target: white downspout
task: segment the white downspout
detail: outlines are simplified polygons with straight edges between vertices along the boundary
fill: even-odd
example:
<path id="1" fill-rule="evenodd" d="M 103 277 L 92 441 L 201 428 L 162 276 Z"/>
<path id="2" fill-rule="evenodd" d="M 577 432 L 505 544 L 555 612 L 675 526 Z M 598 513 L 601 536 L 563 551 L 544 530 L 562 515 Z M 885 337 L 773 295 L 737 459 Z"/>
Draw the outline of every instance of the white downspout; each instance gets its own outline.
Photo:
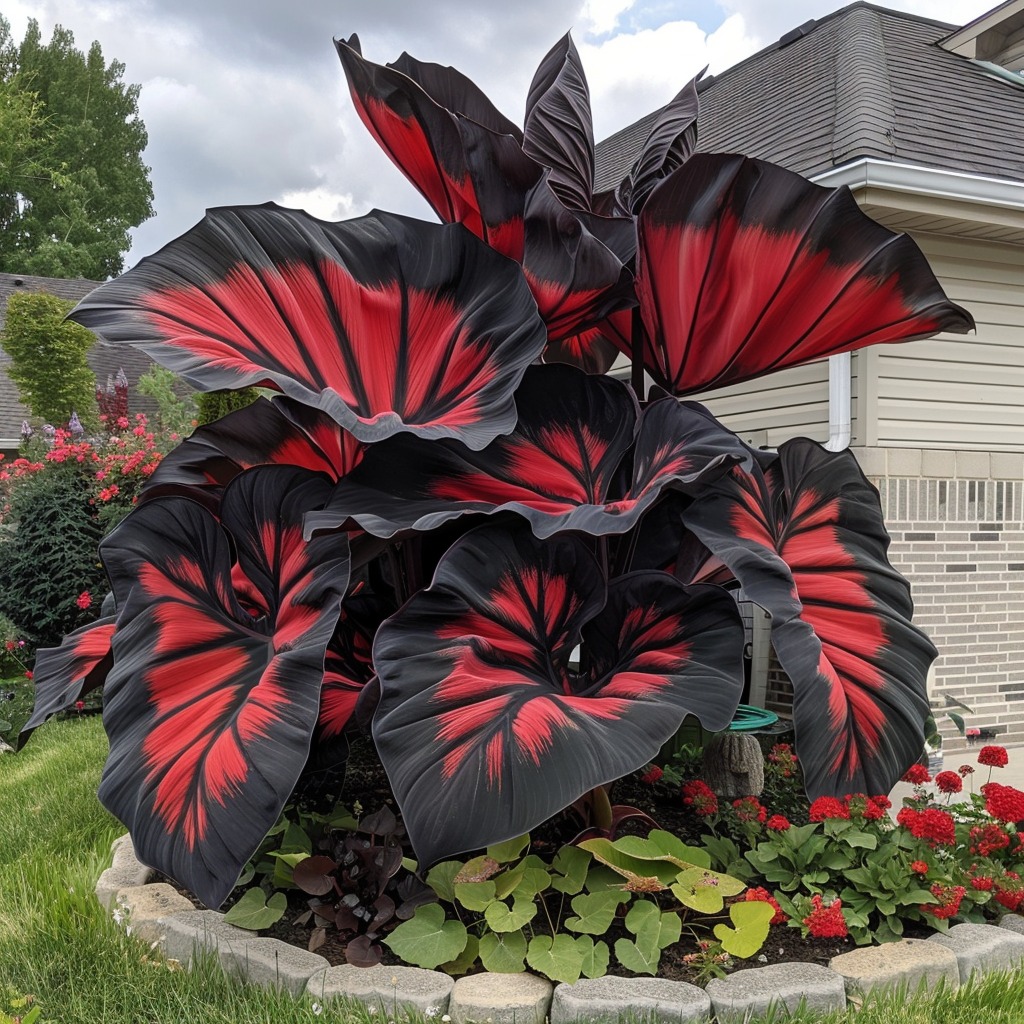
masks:
<path id="1" fill-rule="evenodd" d="M 829 436 L 824 447 L 831 451 L 842 451 L 849 447 L 852 429 L 852 388 L 851 384 L 852 372 L 851 352 L 845 352 L 829 357 Z"/>

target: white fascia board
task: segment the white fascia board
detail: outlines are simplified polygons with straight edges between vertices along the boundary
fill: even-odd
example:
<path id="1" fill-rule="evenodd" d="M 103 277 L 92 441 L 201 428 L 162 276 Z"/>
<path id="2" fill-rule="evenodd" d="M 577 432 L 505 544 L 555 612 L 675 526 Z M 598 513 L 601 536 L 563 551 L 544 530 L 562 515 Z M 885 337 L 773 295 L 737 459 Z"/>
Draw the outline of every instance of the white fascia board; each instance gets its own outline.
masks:
<path id="1" fill-rule="evenodd" d="M 909 193 L 1009 210 L 1024 211 L 1024 182 L 1020 182 L 867 158 L 863 158 L 852 163 L 828 170 L 811 178 L 815 183 L 829 187 L 849 186 L 853 190 L 870 187 L 900 193 Z"/>

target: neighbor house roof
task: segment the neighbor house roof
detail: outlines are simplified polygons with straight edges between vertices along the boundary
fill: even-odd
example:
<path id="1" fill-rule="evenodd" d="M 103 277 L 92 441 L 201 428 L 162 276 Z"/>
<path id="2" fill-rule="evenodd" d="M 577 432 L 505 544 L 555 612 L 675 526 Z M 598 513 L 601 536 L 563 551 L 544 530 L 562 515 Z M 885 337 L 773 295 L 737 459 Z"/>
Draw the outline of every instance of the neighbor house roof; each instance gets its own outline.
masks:
<path id="1" fill-rule="evenodd" d="M 132 411 L 149 412 L 155 409 L 153 402 L 133 389 L 140 375 L 153 365 L 152 360 L 142 352 L 129 346 L 110 346 L 97 342 L 88 353 L 87 360 L 97 379 L 103 385 L 123 367 L 129 380 Z M 25 275 L 0 273 L 0 334 L 6 319 L 7 303 L 11 295 L 23 292 L 43 292 L 76 302 L 98 286 L 98 282 L 81 279 L 59 279 Z M 20 438 L 22 421 L 29 418 L 29 412 L 19 401 L 17 389 L 8 376 L 10 358 L 0 347 L 0 446 L 6 447 Z"/>
<path id="2" fill-rule="evenodd" d="M 957 30 L 955 26 L 858 2 L 787 33 L 777 42 L 700 85 L 699 151 L 739 153 L 775 162 L 809 177 L 864 158 L 1024 182 L 1024 77 L 1018 86 L 1007 72 L 1002 77 L 976 61 L 937 45 Z M 598 147 L 597 189 L 613 187 L 629 171 L 655 118 L 653 113 L 602 142 Z"/>

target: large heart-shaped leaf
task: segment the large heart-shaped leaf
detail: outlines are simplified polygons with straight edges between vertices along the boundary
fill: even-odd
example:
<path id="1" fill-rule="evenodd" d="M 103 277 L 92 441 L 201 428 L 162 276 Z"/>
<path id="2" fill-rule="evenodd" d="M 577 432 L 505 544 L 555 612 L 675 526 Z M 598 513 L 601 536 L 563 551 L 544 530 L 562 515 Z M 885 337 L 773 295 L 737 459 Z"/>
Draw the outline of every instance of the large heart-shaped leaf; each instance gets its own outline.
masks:
<path id="1" fill-rule="evenodd" d="M 227 896 L 243 866 L 278 817 L 304 765 L 318 712 L 325 651 L 335 625 L 348 577 L 348 544 L 341 535 L 302 541 L 301 515 L 322 501 L 330 485 L 325 478 L 296 468 L 264 467 L 242 473 L 225 489 L 220 524 L 199 505 L 182 498 L 157 499 L 139 507 L 104 541 L 101 551 L 121 609 L 107 684 L 104 718 L 111 746 L 100 787 L 100 800 L 128 826 L 140 858 L 188 887 L 207 904 L 216 906 Z"/>
<path id="2" fill-rule="evenodd" d="M 526 366 L 541 353 L 547 338 L 520 270 L 456 225 L 435 225 L 379 212 L 338 224 L 325 223 L 298 211 L 268 205 L 214 209 L 197 226 L 119 278 L 93 291 L 71 315 L 111 341 L 135 345 L 204 390 L 264 384 L 325 412 L 358 439 L 369 443 L 406 429 L 425 437 L 460 437 L 475 449 L 514 426 L 513 392 Z"/>
<path id="3" fill-rule="evenodd" d="M 70 709 L 83 695 L 103 686 L 112 661 L 111 646 L 116 624 L 116 616 L 106 616 L 68 634 L 58 648 L 42 648 L 37 651 L 33 674 L 35 697 L 33 712 L 20 732 L 17 743 L 19 749 L 28 739 L 33 731 L 56 713 Z"/>
<path id="4" fill-rule="evenodd" d="M 656 381 L 677 395 L 714 388 L 866 345 L 928 337 L 940 331 L 966 332 L 975 325 L 967 312 L 947 299 L 919 249 L 908 236 L 894 234 L 862 213 L 847 189 L 826 189 L 777 166 L 735 155 L 696 154 L 655 188 L 640 214 L 636 288 L 646 332 L 643 361 Z"/>
<path id="5" fill-rule="evenodd" d="M 635 573 L 606 585 L 595 560 L 580 538 L 570 534 L 540 543 L 527 530 L 484 527 L 465 535 L 443 558 L 430 588 L 416 595 L 378 630 L 373 655 L 383 691 L 372 730 L 421 865 L 521 834 L 588 791 L 646 764 L 689 712 L 698 716 L 709 729 L 722 729 L 730 720 L 740 695 L 741 628 L 733 599 L 717 588 L 689 588 L 663 573 Z M 587 672 L 578 676 L 569 669 L 570 656 L 581 639 L 589 659 Z"/>
<path id="6" fill-rule="evenodd" d="M 908 584 L 887 562 L 888 543 L 877 492 L 862 474 L 851 451 L 832 453 L 806 438 L 782 444 L 777 459 L 763 467 L 758 463 L 709 483 L 682 514 L 687 525 L 739 580 L 749 598 L 772 614 L 772 643 L 794 690 L 794 721 L 797 745 L 809 794 L 887 793 L 922 749 L 927 716 L 926 677 L 936 649 L 911 622 L 912 608 Z"/>

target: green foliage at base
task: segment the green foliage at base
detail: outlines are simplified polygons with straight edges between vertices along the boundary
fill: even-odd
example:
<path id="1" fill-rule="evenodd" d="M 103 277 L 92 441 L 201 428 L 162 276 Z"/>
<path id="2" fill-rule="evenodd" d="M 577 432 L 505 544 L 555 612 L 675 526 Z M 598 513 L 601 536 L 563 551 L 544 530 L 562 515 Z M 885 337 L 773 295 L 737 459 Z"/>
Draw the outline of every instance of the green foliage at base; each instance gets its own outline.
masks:
<path id="1" fill-rule="evenodd" d="M 234 390 L 221 390 L 202 393 L 198 394 L 196 399 L 197 413 L 196 417 L 198 425 L 202 426 L 217 421 L 229 413 L 245 407 L 253 403 L 259 396 L 259 391 L 255 388 L 250 387 Z"/>

